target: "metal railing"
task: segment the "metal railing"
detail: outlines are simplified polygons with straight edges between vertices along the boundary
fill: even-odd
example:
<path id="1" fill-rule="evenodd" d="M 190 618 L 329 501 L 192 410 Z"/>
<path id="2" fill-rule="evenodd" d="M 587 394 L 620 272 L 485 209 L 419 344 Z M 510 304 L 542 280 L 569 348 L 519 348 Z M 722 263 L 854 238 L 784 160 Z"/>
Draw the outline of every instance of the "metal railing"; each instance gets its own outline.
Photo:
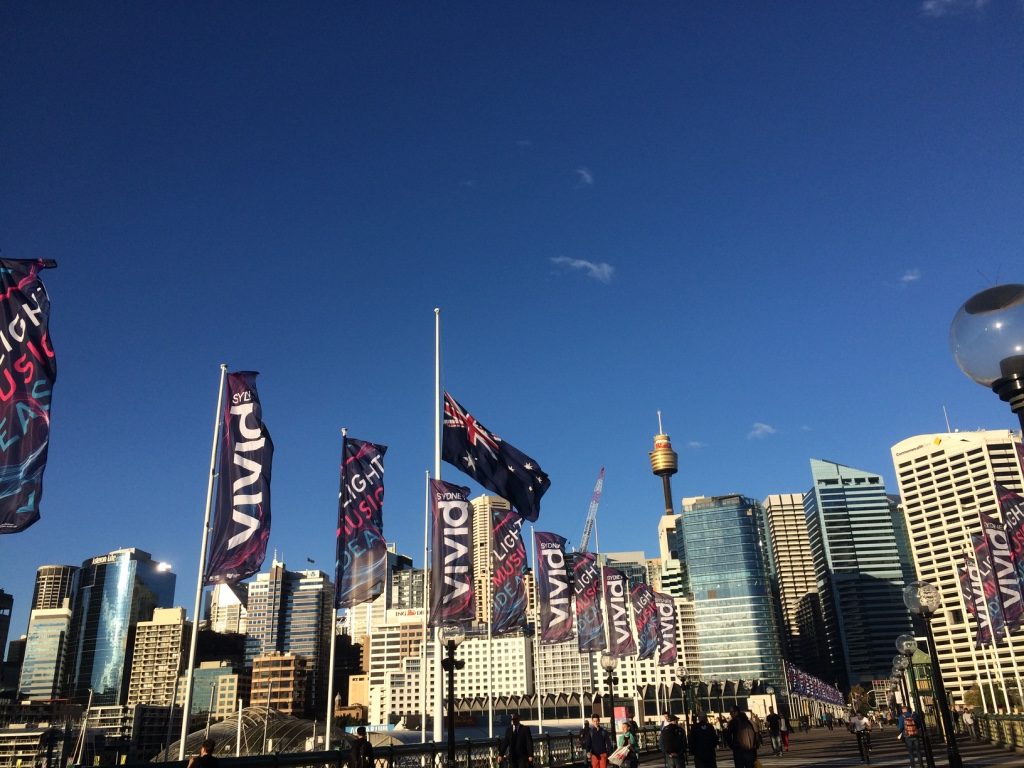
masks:
<path id="1" fill-rule="evenodd" d="M 456 744 L 454 765 L 448 765 L 446 742 L 436 742 L 374 746 L 374 768 L 499 768 L 498 751 L 500 739 L 466 740 Z M 280 753 L 242 757 L 218 756 L 218 768 L 350 768 L 350 751 L 345 749 L 314 752 Z M 534 768 L 559 768 L 589 764 L 586 751 L 581 747 L 579 733 L 542 734 L 534 736 Z M 657 751 L 659 731 L 656 727 L 641 728 L 638 735 L 639 751 L 643 754 Z M 162 763 L 139 763 L 126 765 L 121 768 L 153 768 L 156 764 L 167 768 L 184 768 L 188 761 L 171 761 Z"/>
<path id="2" fill-rule="evenodd" d="M 981 739 L 1002 747 L 1020 750 L 1024 750 L 1024 715 L 993 715 L 985 714 L 976 716 L 976 723 Z"/>

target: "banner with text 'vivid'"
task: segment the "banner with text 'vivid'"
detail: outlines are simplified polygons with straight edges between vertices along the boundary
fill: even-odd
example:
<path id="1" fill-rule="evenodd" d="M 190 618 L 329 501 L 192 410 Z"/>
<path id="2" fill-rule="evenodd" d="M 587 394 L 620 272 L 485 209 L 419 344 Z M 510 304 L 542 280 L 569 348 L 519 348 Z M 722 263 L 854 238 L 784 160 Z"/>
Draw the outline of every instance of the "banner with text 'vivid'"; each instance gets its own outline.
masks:
<path id="1" fill-rule="evenodd" d="M 493 596 L 492 611 L 492 634 L 501 634 L 516 630 L 523 626 L 526 620 L 527 594 L 524 575 L 526 566 L 526 550 L 522 535 L 522 518 L 513 511 L 496 509 L 492 513 L 492 590 Z"/>
<path id="2" fill-rule="evenodd" d="M 658 609 L 653 591 L 646 583 L 639 583 L 631 590 L 631 599 L 637 634 L 638 648 L 638 660 L 652 659 L 660 649 L 661 641 Z"/>
<path id="3" fill-rule="evenodd" d="M 270 488 L 274 445 L 263 421 L 261 405 L 255 384 L 256 372 L 245 371 L 227 374 L 227 391 L 223 411 L 223 421 L 213 534 L 206 571 L 207 583 L 223 582 L 234 583 L 258 572 L 264 562 L 271 524 Z"/>
<path id="4" fill-rule="evenodd" d="M 388 447 L 344 436 L 342 443 L 338 520 L 336 531 L 336 567 L 335 582 L 337 586 L 335 604 L 336 608 L 350 608 L 370 601 L 382 594 L 387 575 L 387 546 L 383 535 L 384 457 Z"/>
<path id="5" fill-rule="evenodd" d="M 50 301 L 39 275 L 40 270 L 57 267 L 53 260 L 0 260 L 0 409 L 0 535 L 23 531 L 39 519 L 43 476 L 47 461 L 51 395 L 56 376 L 56 360 L 48 332 Z"/>
<path id="6" fill-rule="evenodd" d="M 1024 497 L 1012 492 L 996 483 L 996 489 L 1004 525 L 1007 535 L 1017 574 L 1018 581 L 1024 588 Z M 1022 448 L 1019 442 L 1016 446 L 1019 454 Z"/>
<path id="7" fill-rule="evenodd" d="M 605 566 L 603 573 L 605 604 L 608 610 L 609 634 L 609 654 L 618 658 L 635 655 L 637 650 L 629 619 L 630 607 L 628 579 L 621 570 Z"/>
<path id="8" fill-rule="evenodd" d="M 1002 613 L 1002 609 L 995 569 L 990 555 L 987 537 L 982 535 L 972 534 L 971 538 L 974 549 L 976 567 L 981 593 L 981 599 L 976 601 L 986 606 L 994 644 L 1000 642 L 1006 635 L 1006 627 Z"/>
<path id="9" fill-rule="evenodd" d="M 583 652 L 604 650 L 606 646 L 603 615 L 601 605 L 600 572 L 596 565 L 596 555 L 584 552 L 573 554 L 573 586 L 576 603 L 576 619 L 579 651 Z"/>
<path id="10" fill-rule="evenodd" d="M 992 516 L 982 512 L 980 516 L 989 547 L 989 553 L 997 586 L 997 592 L 1007 632 L 1013 632 L 1020 628 L 1024 609 L 1021 590 L 1013 560 L 1009 538 L 1006 530 L 1000 522 Z"/>
<path id="11" fill-rule="evenodd" d="M 677 618 L 674 598 L 670 595 L 654 592 L 655 599 L 657 607 L 661 641 L 658 658 L 658 665 L 674 665 L 678 659 L 678 652 L 676 636 Z"/>
<path id="12" fill-rule="evenodd" d="M 546 532 L 535 532 L 537 580 L 540 626 L 540 643 L 551 644 L 565 641 L 572 637 L 573 625 L 570 599 L 572 594 L 569 570 L 567 566 L 565 551 L 566 539 L 558 534 Z"/>
<path id="13" fill-rule="evenodd" d="M 985 616 L 980 614 L 976 598 L 976 592 L 972 578 L 972 570 L 965 553 L 962 565 L 958 566 L 958 574 L 961 593 L 969 616 L 974 617 L 978 627 L 975 639 L 975 647 L 983 647 L 989 644 L 991 640 L 991 631 Z"/>
<path id="14" fill-rule="evenodd" d="M 475 597 L 472 577 L 473 561 L 472 531 L 473 525 L 473 509 L 468 499 L 469 488 L 452 484 L 439 480 L 430 480 L 432 524 L 431 583 L 431 602 L 429 625 L 436 627 L 449 622 L 462 623 L 472 621 L 475 616 Z"/>

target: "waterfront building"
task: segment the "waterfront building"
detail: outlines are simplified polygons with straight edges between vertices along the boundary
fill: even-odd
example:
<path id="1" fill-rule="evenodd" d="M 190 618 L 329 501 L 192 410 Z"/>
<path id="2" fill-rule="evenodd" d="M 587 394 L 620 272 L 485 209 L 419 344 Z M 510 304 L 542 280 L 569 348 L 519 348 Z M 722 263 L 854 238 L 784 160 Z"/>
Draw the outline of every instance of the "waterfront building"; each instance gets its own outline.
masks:
<path id="1" fill-rule="evenodd" d="M 31 610 L 45 610 L 62 608 L 65 600 L 70 601 L 74 594 L 79 568 L 71 565 L 44 565 L 37 569 L 32 601 Z"/>
<path id="2" fill-rule="evenodd" d="M 770 494 L 762 503 L 770 548 L 769 552 L 777 585 L 784 637 L 784 651 L 787 657 L 797 665 L 808 669 L 812 667 L 803 660 L 800 644 L 800 605 L 818 601 L 817 582 L 804 510 L 803 493 Z"/>
<path id="3" fill-rule="evenodd" d="M 301 655 L 273 651 L 257 656 L 253 661 L 251 691 L 251 707 L 268 707 L 286 715 L 302 716 L 307 710 L 307 693 L 309 686 L 307 679 L 307 659 Z"/>
<path id="4" fill-rule="evenodd" d="M 64 666 L 68 635 L 72 615 L 69 597 L 64 597 L 62 607 L 48 609 L 42 608 L 31 611 L 24 658 L 18 689 L 18 698 L 32 700 L 50 700 L 58 697 Z"/>
<path id="5" fill-rule="evenodd" d="M 891 669 L 894 637 L 912 630 L 911 620 L 902 599 L 903 573 L 888 498 L 881 475 L 818 459 L 811 459 L 812 487 L 804 496 L 804 508 L 821 607 L 829 665 L 840 688 L 861 684 L 870 685 L 871 680 L 887 676 Z"/>
<path id="6" fill-rule="evenodd" d="M 188 663 L 186 649 L 191 637 L 192 623 L 185 620 L 185 608 L 155 608 L 151 620 L 138 622 L 134 640 L 134 646 L 128 692 L 127 705 L 142 704 L 169 707 L 175 702 L 178 679 Z"/>
<path id="7" fill-rule="evenodd" d="M 168 564 L 155 562 L 149 553 L 135 548 L 119 549 L 87 560 L 82 565 L 73 603 L 63 695 L 77 703 L 86 703 L 92 689 L 94 706 L 123 704 L 126 700 L 132 656 L 132 647 L 129 642 L 139 622 L 151 619 L 155 608 L 173 606 L 175 578 Z"/>
<path id="8" fill-rule="evenodd" d="M 195 715 L 209 713 L 212 720 L 221 720 L 237 714 L 239 700 L 246 702 L 250 700 L 251 692 L 251 672 L 237 668 L 227 661 L 207 661 L 200 663 L 193 673 L 193 693 L 191 701 L 190 714 Z M 186 680 L 184 674 L 179 680 L 176 706 L 184 706 L 184 688 Z"/>

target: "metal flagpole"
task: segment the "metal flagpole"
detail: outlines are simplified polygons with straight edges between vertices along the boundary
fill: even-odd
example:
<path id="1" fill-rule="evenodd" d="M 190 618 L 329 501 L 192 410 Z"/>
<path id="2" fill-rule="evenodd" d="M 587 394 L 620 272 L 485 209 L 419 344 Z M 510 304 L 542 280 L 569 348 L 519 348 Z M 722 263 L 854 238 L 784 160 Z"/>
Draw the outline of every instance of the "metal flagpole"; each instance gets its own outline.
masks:
<path id="1" fill-rule="evenodd" d="M 428 679 L 427 665 L 428 624 L 429 604 L 429 564 L 428 555 L 430 492 L 429 484 L 430 474 L 428 469 L 425 473 L 424 545 L 423 550 L 424 576 L 422 633 L 420 655 L 421 695 L 421 743 L 426 743 L 427 737 L 427 724 L 428 706 L 427 683 Z"/>
<path id="2" fill-rule="evenodd" d="M 488 544 L 487 565 L 485 577 L 488 581 L 488 587 L 486 593 L 490 598 L 486 607 L 487 615 L 488 699 L 488 738 L 494 738 L 493 674 L 493 657 L 492 652 L 494 591 L 491 576 L 493 568 L 493 540 L 495 511 L 490 503 L 488 502 L 490 530 L 487 537 Z"/>
<path id="3" fill-rule="evenodd" d="M 227 364 L 223 363 L 220 366 L 220 378 L 215 415 L 214 433 L 212 442 L 210 466 L 197 578 L 197 583 L 193 615 L 193 626 L 190 641 L 189 659 L 186 675 L 182 713 L 182 723 L 179 742 L 179 760 L 185 760 L 186 740 L 190 718 L 188 714 L 191 708 L 192 690 L 199 625 L 199 614 L 203 590 L 212 503 L 216 473 L 216 460 L 221 424 L 221 413 L 227 369 Z"/>
<path id="4" fill-rule="evenodd" d="M 981 681 L 981 672 L 978 663 L 977 652 L 973 638 L 970 637 L 970 612 L 967 610 L 966 599 L 961 588 L 960 591 L 960 597 L 961 609 L 965 618 L 965 623 L 968 629 L 968 635 L 969 645 L 973 667 L 975 672 L 975 678 L 977 682 L 983 711 L 987 705 L 984 693 L 984 687 Z M 970 579 L 970 571 L 965 550 L 963 567 L 967 570 L 968 576 Z M 971 589 L 973 594 L 973 583 Z"/>
<path id="5" fill-rule="evenodd" d="M 989 610 L 987 601 L 983 599 L 982 602 L 990 632 L 990 646 L 995 668 L 995 674 L 1003 690 L 1003 697 L 1007 713 L 1011 712 L 1008 694 L 997 655 L 995 654 L 996 644 L 996 634 Z M 978 572 L 980 591 L 975 594 L 985 595 L 984 586 L 984 581 L 981 576 L 975 552 L 973 557 L 975 565 L 974 571 Z M 983 645 L 982 653 L 988 667 L 990 681 L 994 684 L 992 669 L 989 665 L 985 647 Z M 975 584 L 971 570 L 968 566 L 968 572 L 972 585 L 972 591 L 974 591 Z M 993 690 L 993 700 L 995 704 L 995 694 Z"/>
<path id="6" fill-rule="evenodd" d="M 327 696 L 327 709 L 325 727 L 325 749 L 329 750 L 331 746 L 331 733 L 334 703 L 334 682 L 335 660 L 337 629 L 337 590 L 341 584 L 335 584 L 335 597 L 332 602 L 330 647 Z M 341 427 L 342 440 L 341 463 L 343 478 L 346 449 L 347 427 Z M 346 489 L 342 488 L 339 493 L 339 504 L 343 503 L 341 499 Z M 314 750 L 316 747 L 314 738 Z"/>
<path id="7" fill-rule="evenodd" d="M 435 387 L 434 410 L 435 447 L 434 479 L 441 480 L 441 417 L 440 352 L 440 308 L 435 308 Z M 439 679 L 434 691 L 434 739 L 435 743 L 441 743 L 442 739 L 443 686 Z M 441 669 L 442 653 L 437 631 L 435 627 L 434 635 L 435 669 Z"/>
<path id="8" fill-rule="evenodd" d="M 238 719 L 236 737 L 236 747 L 235 756 L 240 758 L 241 754 L 242 726 L 243 700 L 240 697 L 238 700 Z"/>
<path id="9" fill-rule="evenodd" d="M 535 532 L 535 528 L 531 522 L 532 555 L 533 571 L 535 616 L 534 629 L 534 671 L 535 695 L 537 700 L 538 720 L 538 733 L 543 734 L 543 705 L 541 696 L 539 671 L 540 663 L 540 642 L 539 633 L 540 612 L 538 575 Z"/>

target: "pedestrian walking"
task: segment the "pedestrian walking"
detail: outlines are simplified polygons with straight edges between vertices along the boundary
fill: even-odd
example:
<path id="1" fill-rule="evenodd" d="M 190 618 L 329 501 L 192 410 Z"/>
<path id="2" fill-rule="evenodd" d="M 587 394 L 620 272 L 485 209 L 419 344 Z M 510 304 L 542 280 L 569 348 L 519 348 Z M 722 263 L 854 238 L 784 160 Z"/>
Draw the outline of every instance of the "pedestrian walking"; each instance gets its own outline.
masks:
<path id="1" fill-rule="evenodd" d="M 659 746 L 666 757 L 666 768 L 686 768 L 687 744 L 686 735 L 676 716 L 670 716 L 668 723 L 662 730 L 659 737 Z"/>
<path id="2" fill-rule="evenodd" d="M 351 747 L 351 768 L 373 768 L 374 763 L 373 750 L 372 746 L 368 740 L 365 726 L 358 726 L 356 730 L 356 737 L 353 741 Z"/>
<path id="3" fill-rule="evenodd" d="M 719 742 L 718 732 L 713 725 L 709 722 L 707 714 L 702 713 L 697 724 L 692 727 L 690 733 L 689 747 L 694 759 L 694 768 L 717 768 L 717 757 L 716 752 Z"/>
<path id="4" fill-rule="evenodd" d="M 900 717 L 898 722 L 899 736 L 904 742 L 909 754 L 911 768 L 925 768 L 924 750 L 922 734 L 924 726 L 922 720 L 918 714 L 913 712 L 905 703 L 902 708 Z"/>
<path id="5" fill-rule="evenodd" d="M 765 719 L 765 723 L 771 743 L 773 756 L 777 756 L 782 754 L 782 725 L 781 716 L 775 712 L 774 708 L 769 708 L 769 713 Z"/>
<path id="6" fill-rule="evenodd" d="M 789 751 L 790 729 L 789 719 L 783 716 L 781 719 L 781 736 L 783 749 L 786 753 Z"/>
<path id="7" fill-rule="evenodd" d="M 511 721 L 499 745 L 499 762 L 503 762 L 507 756 L 508 760 L 502 768 L 528 768 L 533 762 L 534 752 L 532 734 L 529 727 L 522 724 L 518 713 L 512 713 Z"/>
<path id="8" fill-rule="evenodd" d="M 973 713 L 970 709 L 964 709 L 962 716 L 962 720 L 965 731 L 969 739 L 976 740 L 975 721 Z"/>
<path id="9" fill-rule="evenodd" d="M 623 768 L 637 768 L 638 764 L 638 751 L 639 747 L 637 739 L 633 732 L 628 720 L 622 722 L 616 743 L 617 750 L 624 747 L 628 748 L 628 754 L 621 764 Z"/>
<path id="10" fill-rule="evenodd" d="M 608 768 L 608 757 L 612 750 L 612 743 L 608 732 L 602 727 L 598 715 L 593 715 L 590 725 L 585 732 L 583 738 L 583 746 L 590 758 L 591 768 Z"/>
<path id="11" fill-rule="evenodd" d="M 730 719 L 726 731 L 725 740 L 728 747 L 732 750 L 735 768 L 755 768 L 755 764 L 760 738 L 746 714 L 734 705 L 730 711 Z"/>
<path id="12" fill-rule="evenodd" d="M 187 768 L 216 768 L 219 762 L 213 753 L 215 749 L 215 743 L 213 739 L 207 738 L 201 743 L 198 757 L 194 756 L 190 758 Z"/>
<path id="13" fill-rule="evenodd" d="M 849 730 L 855 735 L 859 754 L 862 763 L 870 764 L 870 729 L 868 720 L 861 712 L 855 712 L 850 716 L 849 723 Z"/>

